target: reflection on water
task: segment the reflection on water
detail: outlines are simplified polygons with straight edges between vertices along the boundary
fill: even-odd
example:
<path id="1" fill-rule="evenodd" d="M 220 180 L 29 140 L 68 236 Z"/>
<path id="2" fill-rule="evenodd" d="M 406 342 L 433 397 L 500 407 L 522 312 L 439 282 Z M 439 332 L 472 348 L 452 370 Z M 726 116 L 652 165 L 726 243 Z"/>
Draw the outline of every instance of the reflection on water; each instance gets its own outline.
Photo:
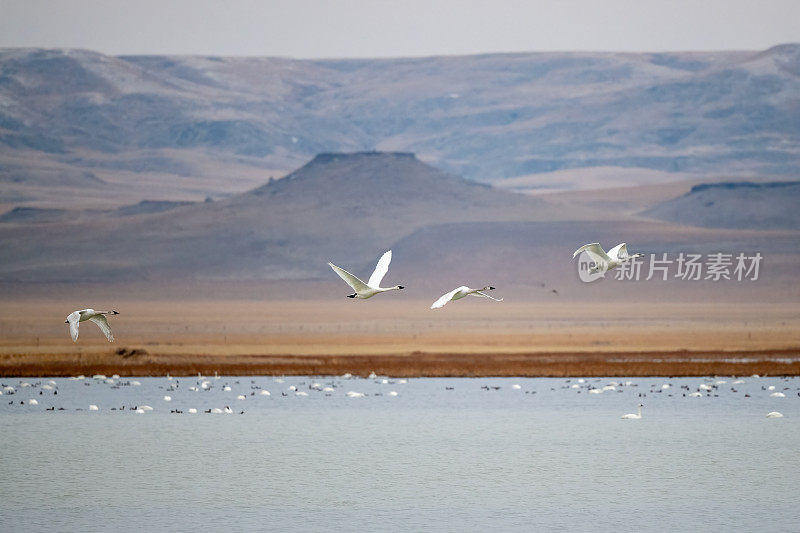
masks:
<path id="1" fill-rule="evenodd" d="M 421 379 L 401 380 L 288 377 L 281 382 L 265 377 L 208 378 L 151 378 L 96 380 L 3 379 L 4 394 L 0 398 L 1 471 L 0 514 L 5 530 L 206 529 L 213 526 L 230 530 L 488 530 L 619 528 L 651 530 L 705 528 L 790 530 L 796 528 L 795 488 L 800 467 L 800 380 L 767 378 L 670 379 L 662 378 L 596 379 Z M 642 420 L 620 420 L 622 414 L 633 412 L 644 403 Z M 227 406 L 236 414 L 208 414 L 204 411 Z M 764 418 L 770 410 L 784 413 L 781 419 Z M 153 410 L 138 415 L 132 407 L 153 406 Z"/>

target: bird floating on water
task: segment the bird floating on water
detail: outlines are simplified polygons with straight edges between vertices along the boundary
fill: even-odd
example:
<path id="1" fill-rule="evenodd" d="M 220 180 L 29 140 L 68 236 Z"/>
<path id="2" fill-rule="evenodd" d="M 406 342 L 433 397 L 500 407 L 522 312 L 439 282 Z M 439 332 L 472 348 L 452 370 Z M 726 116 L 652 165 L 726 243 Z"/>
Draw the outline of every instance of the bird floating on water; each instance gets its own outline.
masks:
<path id="1" fill-rule="evenodd" d="M 443 295 L 431 305 L 430 309 L 436 309 L 441 308 L 449 302 L 461 299 L 467 296 L 485 297 L 498 302 L 503 301 L 503 297 L 498 299 L 490 296 L 482 291 L 495 290 L 495 287 L 490 286 L 486 286 L 480 289 L 472 289 L 466 286 L 461 286 Z"/>
<path id="2" fill-rule="evenodd" d="M 620 417 L 623 419 L 641 419 L 642 417 L 642 409 L 643 405 L 639 403 L 637 414 L 630 413 L 624 415 Z"/>
<path id="3" fill-rule="evenodd" d="M 79 323 L 85 321 L 91 321 L 96 324 L 105 335 L 109 342 L 113 342 L 114 338 L 112 332 L 105 315 L 117 315 L 120 313 L 115 310 L 103 312 L 99 312 L 92 309 L 85 309 L 70 313 L 65 321 L 70 327 L 70 333 L 73 341 L 76 342 L 79 334 Z"/>
<path id="4" fill-rule="evenodd" d="M 385 252 L 378 262 L 375 269 L 369 279 L 366 283 L 354 275 L 330 262 L 327 264 L 356 292 L 346 297 L 353 298 L 366 299 L 383 292 L 405 289 L 402 285 L 382 289 L 379 285 L 387 272 L 392 258 L 392 250 Z"/>

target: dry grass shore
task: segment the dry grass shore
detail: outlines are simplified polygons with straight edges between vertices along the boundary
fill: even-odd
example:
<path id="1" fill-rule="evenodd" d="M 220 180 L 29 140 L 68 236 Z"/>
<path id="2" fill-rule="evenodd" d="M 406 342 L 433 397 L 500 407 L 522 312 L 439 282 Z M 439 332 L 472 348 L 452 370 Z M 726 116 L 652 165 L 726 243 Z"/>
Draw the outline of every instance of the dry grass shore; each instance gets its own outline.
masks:
<path id="1" fill-rule="evenodd" d="M 332 300 L 293 300 L 160 298 L 146 294 L 129 294 L 112 302 L 92 297 L 93 308 L 115 307 L 123 313 L 111 321 L 117 341 L 111 346 L 92 323 L 82 323 L 79 343 L 71 342 L 63 317 L 75 307 L 75 295 L 53 294 L 0 301 L 0 376 L 64 376 L 95 373 L 131 375 L 257 374 L 367 375 L 371 372 L 395 376 L 566 376 L 729 375 L 800 375 L 800 304 L 639 302 L 634 306 L 624 302 L 603 303 L 558 301 L 493 303 L 478 300 L 459 302 L 440 311 L 428 311 L 429 302 L 393 299 L 356 302 L 343 298 Z"/>
<path id="2" fill-rule="evenodd" d="M 397 377 L 468 377 L 501 376 L 553 377 L 576 376 L 694 376 L 717 375 L 800 375 L 800 349 L 718 352 L 611 352 L 501 353 L 476 354 L 415 352 L 406 354 L 356 355 L 234 355 L 175 354 L 163 355 L 121 350 L 113 354 L 69 355 L 0 355 L 0 376 L 67 376 L 100 374 L 130 376 L 189 375 L 218 373 L 222 375 L 338 375 L 349 373 L 365 377 L 372 372 Z"/>

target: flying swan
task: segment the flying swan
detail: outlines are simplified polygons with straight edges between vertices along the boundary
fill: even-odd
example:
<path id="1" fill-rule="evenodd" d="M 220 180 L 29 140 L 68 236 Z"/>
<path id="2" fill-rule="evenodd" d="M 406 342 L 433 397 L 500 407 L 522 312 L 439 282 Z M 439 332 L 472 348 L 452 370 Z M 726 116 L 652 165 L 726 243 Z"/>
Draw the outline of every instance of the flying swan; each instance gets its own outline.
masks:
<path id="1" fill-rule="evenodd" d="M 487 286 L 480 289 L 472 289 L 466 286 L 461 286 L 443 295 L 431 305 L 431 309 L 436 309 L 441 308 L 449 302 L 452 301 L 461 299 L 467 296 L 474 296 L 485 297 L 497 301 L 503 301 L 503 298 L 498 299 L 490 296 L 481 291 L 495 290 L 495 287 Z"/>
<path id="2" fill-rule="evenodd" d="M 115 310 L 104 312 L 98 312 L 92 309 L 85 309 L 70 313 L 65 321 L 70 326 L 70 333 L 73 341 L 76 342 L 79 335 L 79 323 L 85 321 L 91 321 L 96 324 L 105 335 L 109 342 L 113 342 L 114 338 L 112 332 L 105 315 L 116 315 L 120 313 Z"/>
<path id="3" fill-rule="evenodd" d="M 328 265 L 356 292 L 346 297 L 353 298 L 366 299 L 383 292 L 405 289 L 402 285 L 386 288 L 380 288 L 380 283 L 388 271 L 389 265 L 392 258 L 392 250 L 385 252 L 378 262 L 374 271 L 366 284 L 360 279 L 349 272 L 329 262 Z"/>
<path id="4" fill-rule="evenodd" d="M 591 275 L 599 272 L 603 273 L 631 260 L 645 255 L 641 253 L 629 254 L 625 243 L 621 243 L 613 248 L 607 253 L 603 250 L 599 243 L 593 243 L 582 246 L 573 253 L 573 259 L 581 253 L 585 251 L 595 264 L 590 270 Z"/>

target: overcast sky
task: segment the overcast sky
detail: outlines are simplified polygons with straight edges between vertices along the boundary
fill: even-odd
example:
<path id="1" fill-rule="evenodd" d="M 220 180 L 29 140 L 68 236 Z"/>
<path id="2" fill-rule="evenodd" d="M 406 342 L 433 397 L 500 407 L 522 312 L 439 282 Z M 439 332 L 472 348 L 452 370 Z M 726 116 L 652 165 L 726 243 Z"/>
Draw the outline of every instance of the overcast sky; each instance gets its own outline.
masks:
<path id="1" fill-rule="evenodd" d="M 387 57 L 515 51 L 572 50 L 643 51 L 763 49 L 778 43 L 800 42 L 800 0 L 383 0 L 267 0 L 261 1 L 177 0 L 0 0 L 0 47 L 62 47 L 85 48 L 111 54 L 267 55 L 306 58 L 329 57 Z"/>

